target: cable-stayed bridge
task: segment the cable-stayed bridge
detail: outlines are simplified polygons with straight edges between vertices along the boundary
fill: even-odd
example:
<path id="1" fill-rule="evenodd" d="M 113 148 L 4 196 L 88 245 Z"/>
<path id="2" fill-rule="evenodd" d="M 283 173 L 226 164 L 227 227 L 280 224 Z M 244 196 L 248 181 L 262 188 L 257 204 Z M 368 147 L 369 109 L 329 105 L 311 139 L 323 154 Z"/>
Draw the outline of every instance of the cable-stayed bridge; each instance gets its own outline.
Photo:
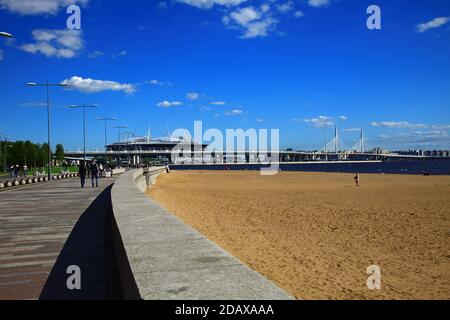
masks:
<path id="1" fill-rule="evenodd" d="M 352 147 L 348 147 L 340 136 L 337 126 L 330 141 L 325 138 L 323 148 L 316 151 L 270 150 L 239 150 L 235 151 L 215 150 L 209 150 L 206 144 L 196 144 L 198 148 L 191 146 L 191 142 L 185 142 L 185 147 L 183 151 L 178 151 L 176 141 L 146 139 L 121 141 L 108 146 L 107 151 L 87 151 L 86 156 L 103 160 L 106 154 L 109 162 L 124 164 L 137 165 L 148 162 L 161 162 L 165 163 L 184 162 L 188 163 L 193 162 L 228 163 L 244 163 L 281 162 L 337 161 L 371 161 L 419 159 L 430 159 L 430 157 L 413 155 L 405 155 L 391 154 L 380 148 L 373 148 L 369 143 L 362 129 L 354 129 L 350 131 L 359 131 L 360 135 L 359 139 Z M 67 158 L 79 158 L 84 155 L 82 150 L 65 152 Z"/>
<path id="2" fill-rule="evenodd" d="M 352 147 L 348 147 L 340 136 L 339 130 L 336 126 L 334 129 L 334 135 L 332 139 L 326 143 L 326 145 L 319 151 L 326 153 L 364 153 L 370 150 L 375 149 L 369 145 L 368 140 L 364 135 L 363 129 L 359 129 L 360 133 L 360 138 Z"/>

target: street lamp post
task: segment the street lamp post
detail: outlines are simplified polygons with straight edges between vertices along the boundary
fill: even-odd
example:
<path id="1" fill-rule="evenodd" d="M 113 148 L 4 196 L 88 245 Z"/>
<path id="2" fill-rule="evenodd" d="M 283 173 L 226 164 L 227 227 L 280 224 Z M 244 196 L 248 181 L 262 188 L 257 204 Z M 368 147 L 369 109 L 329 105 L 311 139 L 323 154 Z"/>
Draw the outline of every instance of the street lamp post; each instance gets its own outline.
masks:
<path id="1" fill-rule="evenodd" d="M 100 121 L 104 121 L 105 139 L 105 167 L 107 164 L 107 122 L 110 121 L 115 121 L 118 119 L 116 118 L 112 118 L 105 117 L 101 118 L 95 118 L 95 120 Z"/>
<path id="2" fill-rule="evenodd" d="M 86 129 L 85 110 L 87 108 L 96 108 L 99 106 L 97 105 L 71 105 L 67 107 L 71 109 L 82 109 L 83 111 L 83 158 L 85 164 L 86 162 Z"/>
<path id="3" fill-rule="evenodd" d="M 49 91 L 49 87 L 68 87 L 68 85 L 64 84 L 51 84 L 47 81 L 46 83 L 40 84 L 32 82 L 28 83 L 27 82 L 27 86 L 32 87 L 46 87 L 47 99 L 47 116 L 48 138 L 48 179 L 50 182 L 51 178 L 51 164 L 52 160 L 51 153 L 50 134 L 51 136 L 50 125 L 50 104 Z"/>
<path id="4" fill-rule="evenodd" d="M 4 133 L 1 131 L 0 132 L 0 156 L 2 155 L 3 151 L 2 152 L 3 144 L 2 137 Z M 3 166 L 3 162 L 4 160 L 1 156 L 2 160 L 2 164 Z"/>
<path id="5" fill-rule="evenodd" d="M 121 129 L 126 129 L 129 127 L 127 126 L 111 126 L 110 128 L 119 130 L 118 131 L 118 143 L 122 142 L 121 141 Z M 119 164 L 121 167 L 122 163 L 122 160 L 120 146 L 119 144 Z"/>
<path id="6" fill-rule="evenodd" d="M 1 149 L 5 149 L 4 144 L 2 140 L 2 136 L 4 135 L 4 132 L 0 131 L 0 155 L 4 154 L 3 153 L 3 150 Z M 7 170 L 6 169 L 7 165 L 5 164 L 6 160 L 6 158 L 4 155 L 2 158 L 2 165 L 4 169 L 5 174 Z M 5 142 L 6 144 L 6 140 L 5 138 Z"/>

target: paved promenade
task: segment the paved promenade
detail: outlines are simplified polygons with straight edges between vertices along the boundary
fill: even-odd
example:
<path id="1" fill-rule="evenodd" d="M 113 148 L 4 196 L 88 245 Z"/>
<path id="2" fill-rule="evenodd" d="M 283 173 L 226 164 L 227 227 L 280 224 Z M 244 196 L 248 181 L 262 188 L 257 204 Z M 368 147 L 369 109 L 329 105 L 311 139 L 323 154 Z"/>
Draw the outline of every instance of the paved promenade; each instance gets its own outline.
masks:
<path id="1" fill-rule="evenodd" d="M 87 188 L 83 190 L 79 187 L 79 180 L 75 178 L 65 180 L 28 186 L 21 188 L 0 192 L 0 299 L 97 299 L 120 298 L 119 281 L 115 277 L 116 272 L 112 247 L 110 197 L 110 192 L 113 179 L 102 179 L 99 189 Z M 66 286 L 66 268 L 71 265 L 78 265 L 81 269 L 82 291 L 69 291 Z"/>

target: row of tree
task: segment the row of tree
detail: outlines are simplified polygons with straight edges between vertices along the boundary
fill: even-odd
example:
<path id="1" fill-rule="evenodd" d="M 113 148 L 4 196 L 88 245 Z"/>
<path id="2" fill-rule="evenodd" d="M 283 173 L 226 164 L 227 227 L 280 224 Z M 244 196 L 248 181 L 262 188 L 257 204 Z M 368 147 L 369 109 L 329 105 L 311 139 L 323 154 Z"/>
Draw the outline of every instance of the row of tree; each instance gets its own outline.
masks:
<path id="1" fill-rule="evenodd" d="M 48 143 L 40 144 L 36 144 L 29 141 L 18 141 L 14 142 L 4 141 L 0 141 L 0 162 L 2 165 L 1 169 L 8 168 L 13 165 L 18 165 L 22 168 L 25 164 L 30 168 L 38 168 L 45 167 L 48 162 Z M 51 149 L 53 161 L 61 163 L 64 161 L 64 149 L 63 145 L 59 144 L 56 147 L 54 155 Z"/>

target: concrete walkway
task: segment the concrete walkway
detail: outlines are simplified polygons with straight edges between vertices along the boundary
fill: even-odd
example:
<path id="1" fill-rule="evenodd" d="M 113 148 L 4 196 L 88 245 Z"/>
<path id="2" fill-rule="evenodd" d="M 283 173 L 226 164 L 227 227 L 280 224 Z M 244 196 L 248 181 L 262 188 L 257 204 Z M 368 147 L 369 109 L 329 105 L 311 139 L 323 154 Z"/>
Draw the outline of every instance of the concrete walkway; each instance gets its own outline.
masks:
<path id="1" fill-rule="evenodd" d="M 112 200 L 114 217 L 120 232 L 122 245 L 116 245 L 117 249 L 123 246 L 125 258 L 118 252 L 119 269 L 123 279 L 132 279 L 136 282 L 125 291 L 126 298 L 154 300 L 291 300 L 292 296 L 260 274 L 252 270 L 198 232 L 161 207 L 141 192 L 145 187 L 145 181 L 151 181 L 156 179 L 144 179 L 142 169 L 127 172 L 118 178 L 112 190 Z M 156 167 L 155 176 L 160 171 Z M 127 261 L 129 265 L 124 265 L 123 261 Z M 126 288 L 126 282 L 121 287 Z"/>
<path id="2" fill-rule="evenodd" d="M 0 299 L 98 299 L 121 298 L 115 265 L 111 237 L 110 190 L 114 179 L 102 179 L 98 189 L 87 188 L 82 190 L 76 178 L 66 180 L 44 183 L 6 191 L 0 193 Z M 66 270 L 69 265 L 77 265 L 82 269 L 82 291 L 69 291 L 66 286 L 67 275 Z"/>

